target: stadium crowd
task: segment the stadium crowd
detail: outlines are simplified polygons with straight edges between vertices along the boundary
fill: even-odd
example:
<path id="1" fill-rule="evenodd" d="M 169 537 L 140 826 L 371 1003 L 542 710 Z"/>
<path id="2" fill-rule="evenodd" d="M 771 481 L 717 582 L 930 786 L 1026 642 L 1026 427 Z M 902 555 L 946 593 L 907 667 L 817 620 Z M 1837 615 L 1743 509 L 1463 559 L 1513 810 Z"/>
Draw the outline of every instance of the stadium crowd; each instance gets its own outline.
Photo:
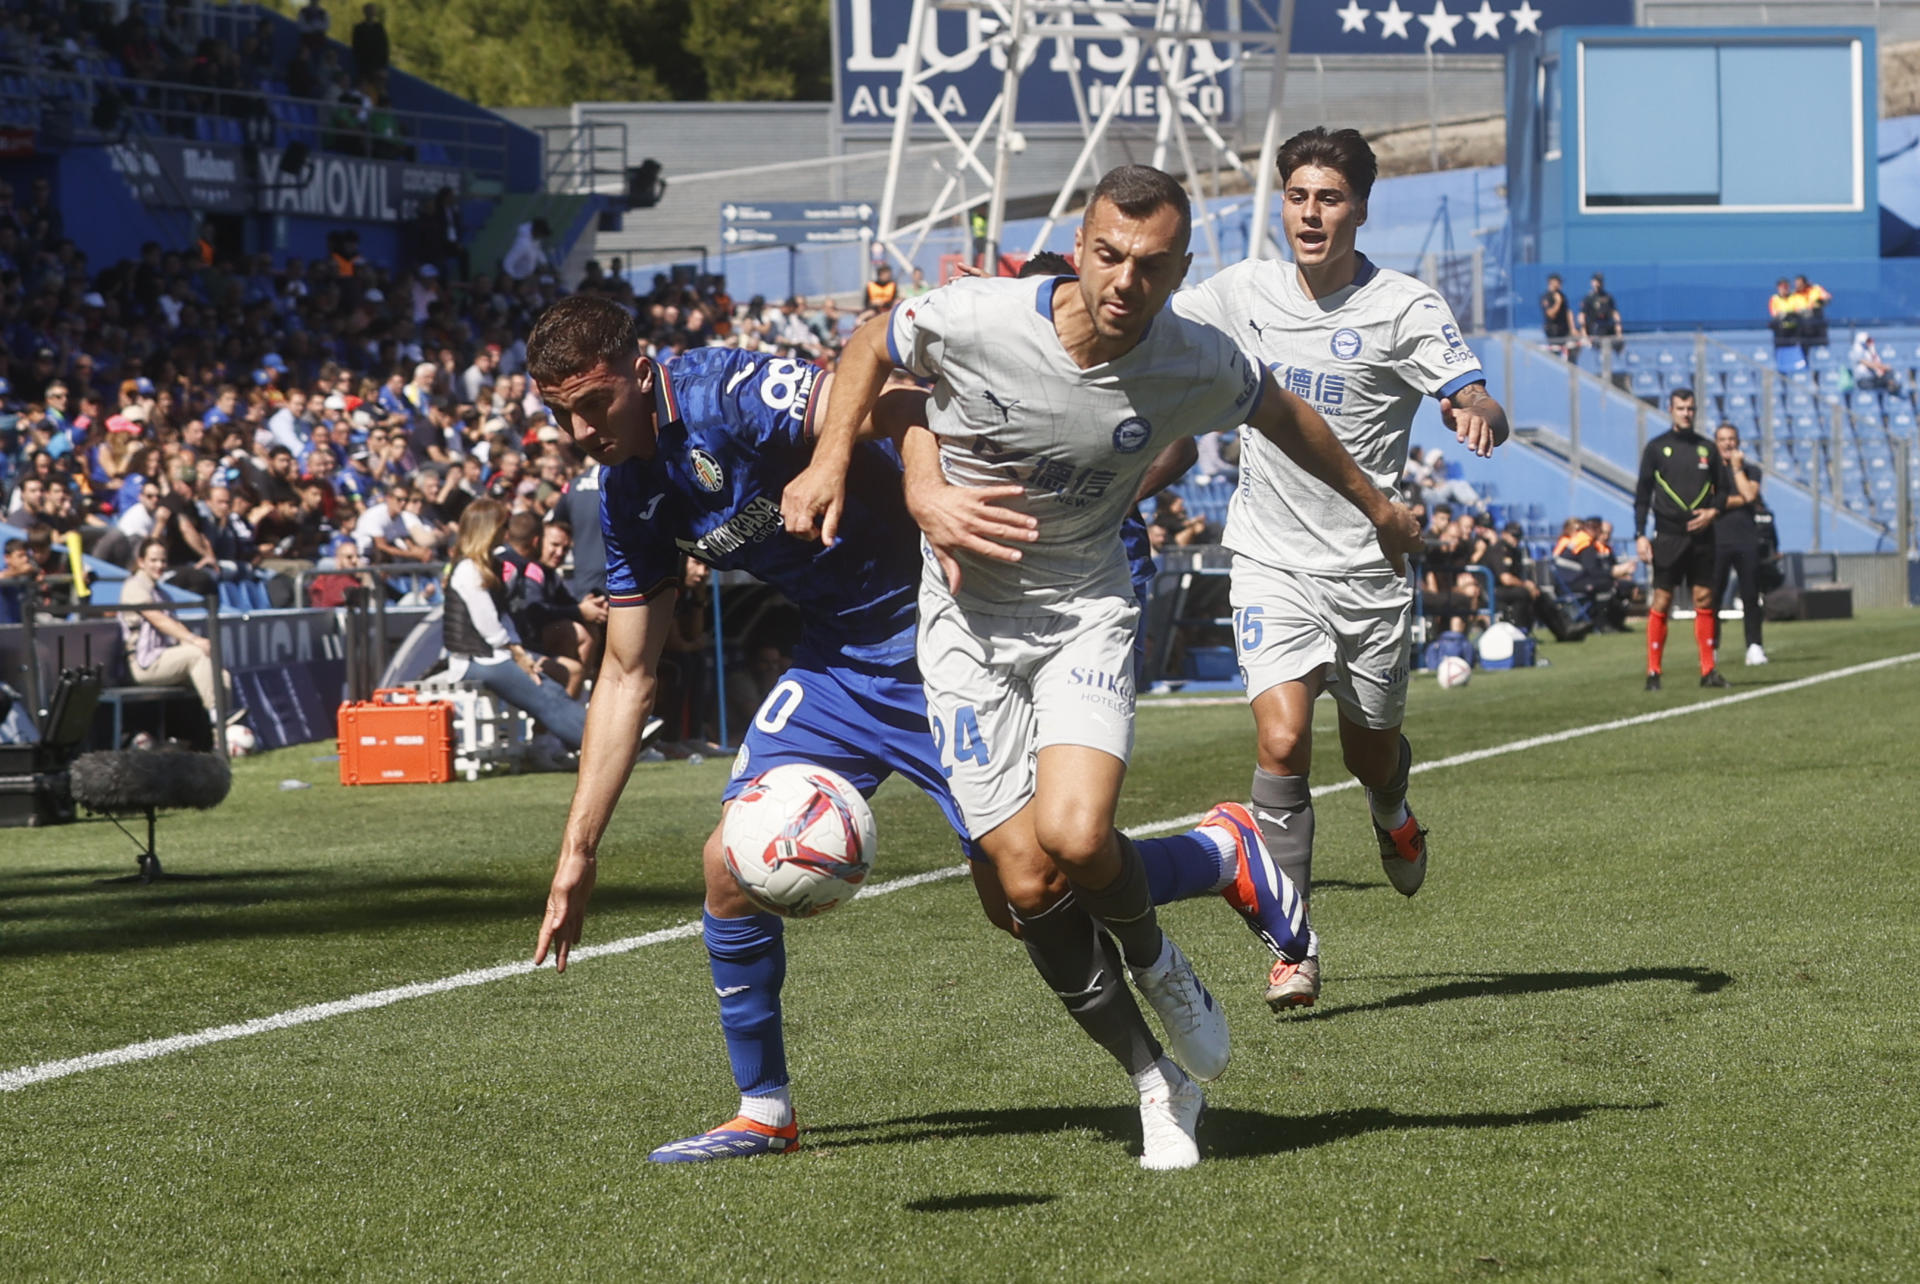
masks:
<path id="1" fill-rule="evenodd" d="M 307 579 L 305 604 L 337 604 L 359 564 L 401 562 L 436 568 L 449 559 L 462 511 L 480 496 L 501 501 L 509 518 L 559 528 L 544 553 L 581 541 L 565 586 L 576 603 L 599 591 L 598 493 L 583 485 L 583 461 L 565 442 L 525 377 L 523 338 L 537 315 L 564 292 L 548 260 L 519 277 L 427 261 L 396 269 L 366 261 L 349 235 L 318 261 L 221 256 L 208 238 L 177 248 L 148 243 L 137 260 L 96 268 L 69 238 L 45 184 L 19 200 L 0 184 L 0 524 L 18 529 L 8 608 L 21 610 L 21 581 L 65 570 L 69 532 L 89 555 L 131 568 L 148 538 L 166 544 L 164 581 L 198 595 L 236 579 L 259 584 L 271 605 L 292 606 L 300 579 Z M 830 363 L 847 320 L 833 302 L 733 300 L 719 277 L 677 282 L 657 275 L 648 291 L 635 291 L 616 261 L 605 271 L 592 262 L 575 289 L 603 294 L 641 314 L 653 355 L 718 343 Z M 554 637 L 556 670 L 573 690 L 592 646 Z"/>

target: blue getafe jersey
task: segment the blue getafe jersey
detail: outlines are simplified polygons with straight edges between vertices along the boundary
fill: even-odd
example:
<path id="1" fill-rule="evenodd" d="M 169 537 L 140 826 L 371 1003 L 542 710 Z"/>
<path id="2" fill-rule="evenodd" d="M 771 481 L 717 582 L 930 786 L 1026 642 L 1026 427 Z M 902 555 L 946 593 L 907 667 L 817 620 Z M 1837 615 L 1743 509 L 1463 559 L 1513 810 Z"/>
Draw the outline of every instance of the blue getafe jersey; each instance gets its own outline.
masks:
<path id="1" fill-rule="evenodd" d="M 656 395 L 659 427 L 656 454 L 602 470 L 602 524 L 606 542 L 606 584 L 612 606 L 636 606 L 681 579 L 684 558 L 690 555 L 715 568 L 744 570 L 776 588 L 798 607 L 803 620 L 802 648 L 843 663 L 890 666 L 913 659 L 916 594 L 920 575 L 919 533 L 904 504 L 899 457 L 890 444 L 862 443 L 854 452 L 837 544 L 832 549 L 785 534 L 780 515 L 781 492 L 811 459 L 809 418 L 820 369 L 806 363 L 733 349 L 705 348 L 660 363 Z"/>

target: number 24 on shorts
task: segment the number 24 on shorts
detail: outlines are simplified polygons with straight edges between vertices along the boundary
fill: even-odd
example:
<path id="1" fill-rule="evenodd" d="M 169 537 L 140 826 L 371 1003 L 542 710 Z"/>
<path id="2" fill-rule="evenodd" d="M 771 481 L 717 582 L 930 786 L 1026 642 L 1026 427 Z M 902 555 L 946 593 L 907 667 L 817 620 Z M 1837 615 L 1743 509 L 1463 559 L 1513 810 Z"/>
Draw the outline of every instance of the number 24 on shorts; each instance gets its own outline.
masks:
<path id="1" fill-rule="evenodd" d="M 962 706 L 954 713 L 951 730 L 952 755 L 949 759 L 949 729 L 937 715 L 930 711 L 929 721 L 943 777 L 951 778 L 954 764 L 968 760 L 983 768 L 990 763 L 990 752 L 980 732 L 974 706 Z"/>

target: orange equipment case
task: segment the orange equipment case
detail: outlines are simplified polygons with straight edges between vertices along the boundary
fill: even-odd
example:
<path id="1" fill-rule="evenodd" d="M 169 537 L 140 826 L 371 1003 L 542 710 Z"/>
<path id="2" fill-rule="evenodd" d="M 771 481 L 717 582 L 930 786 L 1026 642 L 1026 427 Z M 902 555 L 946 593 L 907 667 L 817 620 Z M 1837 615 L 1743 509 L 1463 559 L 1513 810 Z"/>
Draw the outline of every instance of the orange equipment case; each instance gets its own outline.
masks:
<path id="1" fill-rule="evenodd" d="M 454 749 L 452 733 L 453 705 L 444 701 L 419 700 L 415 692 L 402 689 L 375 690 L 371 701 L 341 703 L 337 716 L 340 780 L 343 785 L 414 783 L 445 783 L 453 779 Z"/>

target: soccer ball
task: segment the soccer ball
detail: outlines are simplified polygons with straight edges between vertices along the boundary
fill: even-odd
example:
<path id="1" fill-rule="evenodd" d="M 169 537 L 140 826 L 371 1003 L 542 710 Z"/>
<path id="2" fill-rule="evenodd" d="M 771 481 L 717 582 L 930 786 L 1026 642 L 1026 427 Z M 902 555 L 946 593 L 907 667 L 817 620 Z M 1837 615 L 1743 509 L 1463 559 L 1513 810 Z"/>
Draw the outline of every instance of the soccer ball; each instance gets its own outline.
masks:
<path id="1" fill-rule="evenodd" d="M 1468 661 L 1458 656 L 1447 656 L 1440 660 L 1436 668 L 1436 677 L 1441 688 L 1450 689 L 1464 686 L 1470 681 L 1472 669 Z"/>
<path id="2" fill-rule="evenodd" d="M 226 745 L 230 758 L 239 758 L 251 754 L 257 748 L 257 737 L 251 729 L 243 725 L 235 725 L 226 730 Z"/>
<path id="3" fill-rule="evenodd" d="M 823 913 L 857 894 L 872 868 L 876 827 L 867 802 L 847 780 L 830 770 L 809 764 L 793 763 L 773 767 L 749 783 L 727 810 L 722 833 L 725 863 L 748 899 L 763 910 L 786 917 L 808 917 Z"/>

